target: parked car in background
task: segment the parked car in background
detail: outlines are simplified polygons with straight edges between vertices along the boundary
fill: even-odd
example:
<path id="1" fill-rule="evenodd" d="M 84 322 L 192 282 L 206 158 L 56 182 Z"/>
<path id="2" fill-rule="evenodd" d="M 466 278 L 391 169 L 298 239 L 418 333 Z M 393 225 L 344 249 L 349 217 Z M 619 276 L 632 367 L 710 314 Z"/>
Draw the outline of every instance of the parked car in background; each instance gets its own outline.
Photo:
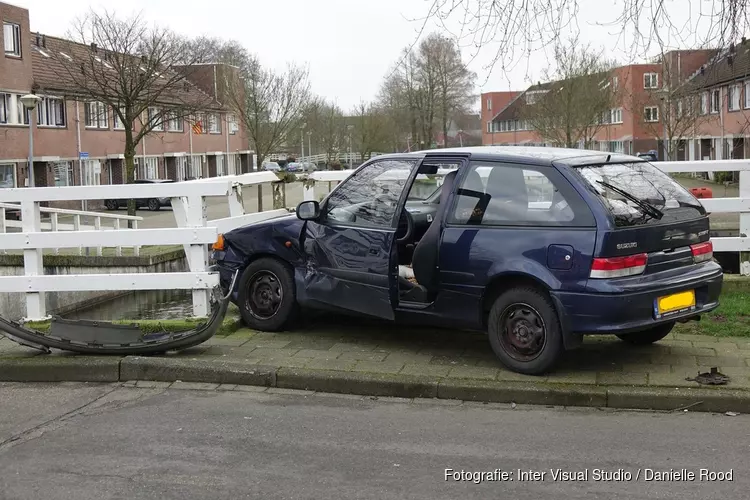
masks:
<path id="1" fill-rule="evenodd" d="M 302 172 L 304 169 L 302 163 L 296 162 L 291 162 L 286 165 L 285 170 L 288 172 Z"/>
<path id="2" fill-rule="evenodd" d="M 707 212 L 697 199 L 665 173 L 641 158 L 613 153 L 556 148 L 472 147 L 380 156 L 365 163 L 321 201 L 303 201 L 292 214 L 241 227 L 220 236 L 213 249 L 222 284 L 251 329 L 273 331 L 285 329 L 304 309 L 323 309 L 391 320 L 487 332 L 493 352 L 509 369 L 528 374 L 545 374 L 560 360 L 566 350 L 580 346 L 584 334 L 613 334 L 629 344 L 644 345 L 659 341 L 668 335 L 676 323 L 694 320 L 717 307 L 723 280 L 722 268 L 714 261 Z M 411 196 L 416 183 L 429 184 L 441 171 L 445 174 L 433 194 Z M 227 290 L 236 271 L 241 274 L 233 290 Z"/>
<path id="3" fill-rule="evenodd" d="M 137 209 L 145 207 L 152 211 L 157 211 L 162 207 L 167 206 L 171 206 L 171 198 L 141 198 L 135 200 Z M 105 207 L 109 210 L 116 210 L 122 207 L 127 207 L 128 199 L 108 199 L 104 201 Z M 151 184 L 172 183 L 176 181 L 169 179 L 136 179 L 133 184 Z"/>
<path id="4" fill-rule="evenodd" d="M 280 165 L 276 162 L 264 162 L 263 165 L 263 170 L 275 172 L 277 172 L 281 171 L 281 169 Z"/>
<path id="5" fill-rule="evenodd" d="M 315 163 L 311 162 L 303 162 L 302 165 L 303 167 L 303 171 L 308 172 L 312 172 L 317 170 L 317 166 Z"/>

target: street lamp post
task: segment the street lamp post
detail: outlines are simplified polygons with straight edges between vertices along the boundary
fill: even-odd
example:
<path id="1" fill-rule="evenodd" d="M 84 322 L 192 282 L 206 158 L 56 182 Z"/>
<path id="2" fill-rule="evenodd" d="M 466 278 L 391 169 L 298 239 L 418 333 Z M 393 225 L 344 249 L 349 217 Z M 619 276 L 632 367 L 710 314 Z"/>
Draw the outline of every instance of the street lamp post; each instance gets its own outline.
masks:
<path id="1" fill-rule="evenodd" d="M 306 122 L 302 124 L 301 129 L 301 157 L 299 161 L 303 161 L 304 155 L 304 130 L 306 127 Z"/>
<path id="2" fill-rule="evenodd" d="M 312 132 L 310 129 L 307 133 L 308 139 L 308 155 L 311 156 L 312 156 L 311 139 Z"/>
<path id="3" fill-rule="evenodd" d="M 463 130 L 459 129 L 458 132 L 458 134 L 460 142 L 460 146 L 463 147 Z"/>
<path id="4" fill-rule="evenodd" d="M 28 151 L 29 186 L 34 188 L 35 184 L 33 166 L 33 155 L 34 157 L 33 148 L 33 138 L 36 121 L 34 112 L 41 98 L 34 94 L 28 94 L 21 97 L 20 99 L 29 116 L 29 153 Z"/>

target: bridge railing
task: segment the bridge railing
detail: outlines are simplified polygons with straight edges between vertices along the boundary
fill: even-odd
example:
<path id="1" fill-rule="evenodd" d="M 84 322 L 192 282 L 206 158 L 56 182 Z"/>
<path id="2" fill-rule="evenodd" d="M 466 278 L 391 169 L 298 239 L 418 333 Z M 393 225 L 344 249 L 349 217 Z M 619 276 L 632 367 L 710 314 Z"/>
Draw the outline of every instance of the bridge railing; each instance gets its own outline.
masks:
<path id="1" fill-rule="evenodd" d="M 225 232 L 243 225 L 287 213 L 285 209 L 245 214 L 242 199 L 242 187 L 269 183 L 278 186 L 279 178 L 271 172 L 258 172 L 235 176 L 226 176 L 187 182 L 143 184 L 0 189 L 0 203 L 21 207 L 20 232 L 0 233 L 0 250 L 19 250 L 23 252 L 24 264 L 24 276 L 0 276 L 0 291 L 25 294 L 26 318 L 32 320 L 47 318 L 45 292 L 86 291 L 126 291 L 172 289 L 192 290 L 194 317 L 205 317 L 209 312 L 209 292 L 218 282 L 218 276 L 208 271 L 208 246 L 215 241 L 219 232 Z M 42 210 L 59 210 L 42 208 L 39 203 L 78 200 L 127 199 L 132 198 L 170 198 L 178 228 L 136 229 L 117 231 L 104 231 L 89 227 L 74 226 L 71 231 L 44 232 L 41 219 Z M 113 247 L 138 246 L 183 245 L 189 266 L 189 272 L 49 275 L 44 275 L 43 250 L 50 248 Z M 229 216 L 214 221 L 207 218 L 206 201 L 207 197 L 224 197 L 228 198 Z M 101 213 L 102 218 L 110 215 Z"/>
<path id="2" fill-rule="evenodd" d="M 103 231 L 128 229 L 128 222 L 132 223 L 132 229 L 138 229 L 138 222 L 144 219 L 139 216 L 131 216 L 88 211 L 73 210 L 44 207 L 40 207 L 40 214 L 49 214 L 48 221 L 40 220 L 40 230 L 53 232 L 64 231 Z M 0 234 L 6 233 L 8 228 L 22 229 L 22 220 L 5 219 L 11 212 L 20 213 L 22 205 L 13 203 L 0 203 Z M 115 246 L 115 255 L 122 256 L 122 246 Z M 81 244 L 77 246 L 79 256 L 83 255 L 85 246 Z M 103 252 L 103 246 L 96 246 L 96 255 L 101 256 Z M 134 255 L 139 255 L 140 246 L 132 246 Z M 54 247 L 54 253 L 59 254 L 60 247 Z M 93 225 L 81 223 L 93 220 Z M 8 249 L 2 248 L 3 253 L 7 253 Z M 111 226 L 106 225 L 111 222 Z"/>
<path id="3" fill-rule="evenodd" d="M 739 214 L 739 237 L 712 237 L 715 252 L 738 252 L 740 261 L 740 272 L 744 275 L 750 275 L 750 160 L 735 159 L 727 160 L 684 161 L 656 162 L 652 164 L 666 173 L 728 172 L 739 172 L 739 197 L 711 198 L 699 199 L 709 213 L 724 214 Z M 304 200 L 317 200 L 315 189 L 316 182 L 341 182 L 350 176 L 355 170 L 343 170 L 339 171 L 318 171 L 310 174 L 304 188 Z M 445 170 L 443 174 L 449 171 Z"/>

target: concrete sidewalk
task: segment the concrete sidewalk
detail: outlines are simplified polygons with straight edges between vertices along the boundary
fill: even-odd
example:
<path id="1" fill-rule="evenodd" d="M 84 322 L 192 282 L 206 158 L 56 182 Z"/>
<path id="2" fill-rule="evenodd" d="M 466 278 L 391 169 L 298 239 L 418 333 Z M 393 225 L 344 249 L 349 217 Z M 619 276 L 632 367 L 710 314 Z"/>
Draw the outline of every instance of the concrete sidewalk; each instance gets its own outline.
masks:
<path id="1" fill-rule="evenodd" d="M 504 369 L 495 357 L 485 336 L 480 334 L 404 327 L 342 319 L 316 319 L 291 332 L 271 333 L 241 330 L 227 337 L 215 337 L 203 345 L 176 353 L 151 357 L 96 357 L 57 353 L 45 356 L 1 338 L 0 343 L 0 381 L 113 381 L 146 380 L 256 385 L 382 396 L 421 397 L 506 402 L 672 410 L 684 406 L 703 411 L 750 411 L 750 338 L 718 338 L 675 333 L 653 346 L 631 347 L 612 337 L 588 337 L 581 349 L 570 352 L 555 372 L 545 377 L 524 376 Z M 710 370 L 713 366 L 732 378 L 726 386 L 705 386 L 685 379 Z"/>

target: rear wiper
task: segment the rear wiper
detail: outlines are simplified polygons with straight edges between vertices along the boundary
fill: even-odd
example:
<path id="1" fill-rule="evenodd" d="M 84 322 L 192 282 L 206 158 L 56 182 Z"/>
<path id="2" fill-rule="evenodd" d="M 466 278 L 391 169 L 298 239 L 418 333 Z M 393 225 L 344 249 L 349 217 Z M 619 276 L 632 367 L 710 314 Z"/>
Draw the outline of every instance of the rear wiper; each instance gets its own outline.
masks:
<path id="1" fill-rule="evenodd" d="M 651 204 L 645 201 L 640 199 L 626 191 L 609 183 L 599 180 L 595 181 L 604 187 L 610 189 L 636 204 L 642 211 L 653 218 L 660 220 L 665 214 Z"/>

